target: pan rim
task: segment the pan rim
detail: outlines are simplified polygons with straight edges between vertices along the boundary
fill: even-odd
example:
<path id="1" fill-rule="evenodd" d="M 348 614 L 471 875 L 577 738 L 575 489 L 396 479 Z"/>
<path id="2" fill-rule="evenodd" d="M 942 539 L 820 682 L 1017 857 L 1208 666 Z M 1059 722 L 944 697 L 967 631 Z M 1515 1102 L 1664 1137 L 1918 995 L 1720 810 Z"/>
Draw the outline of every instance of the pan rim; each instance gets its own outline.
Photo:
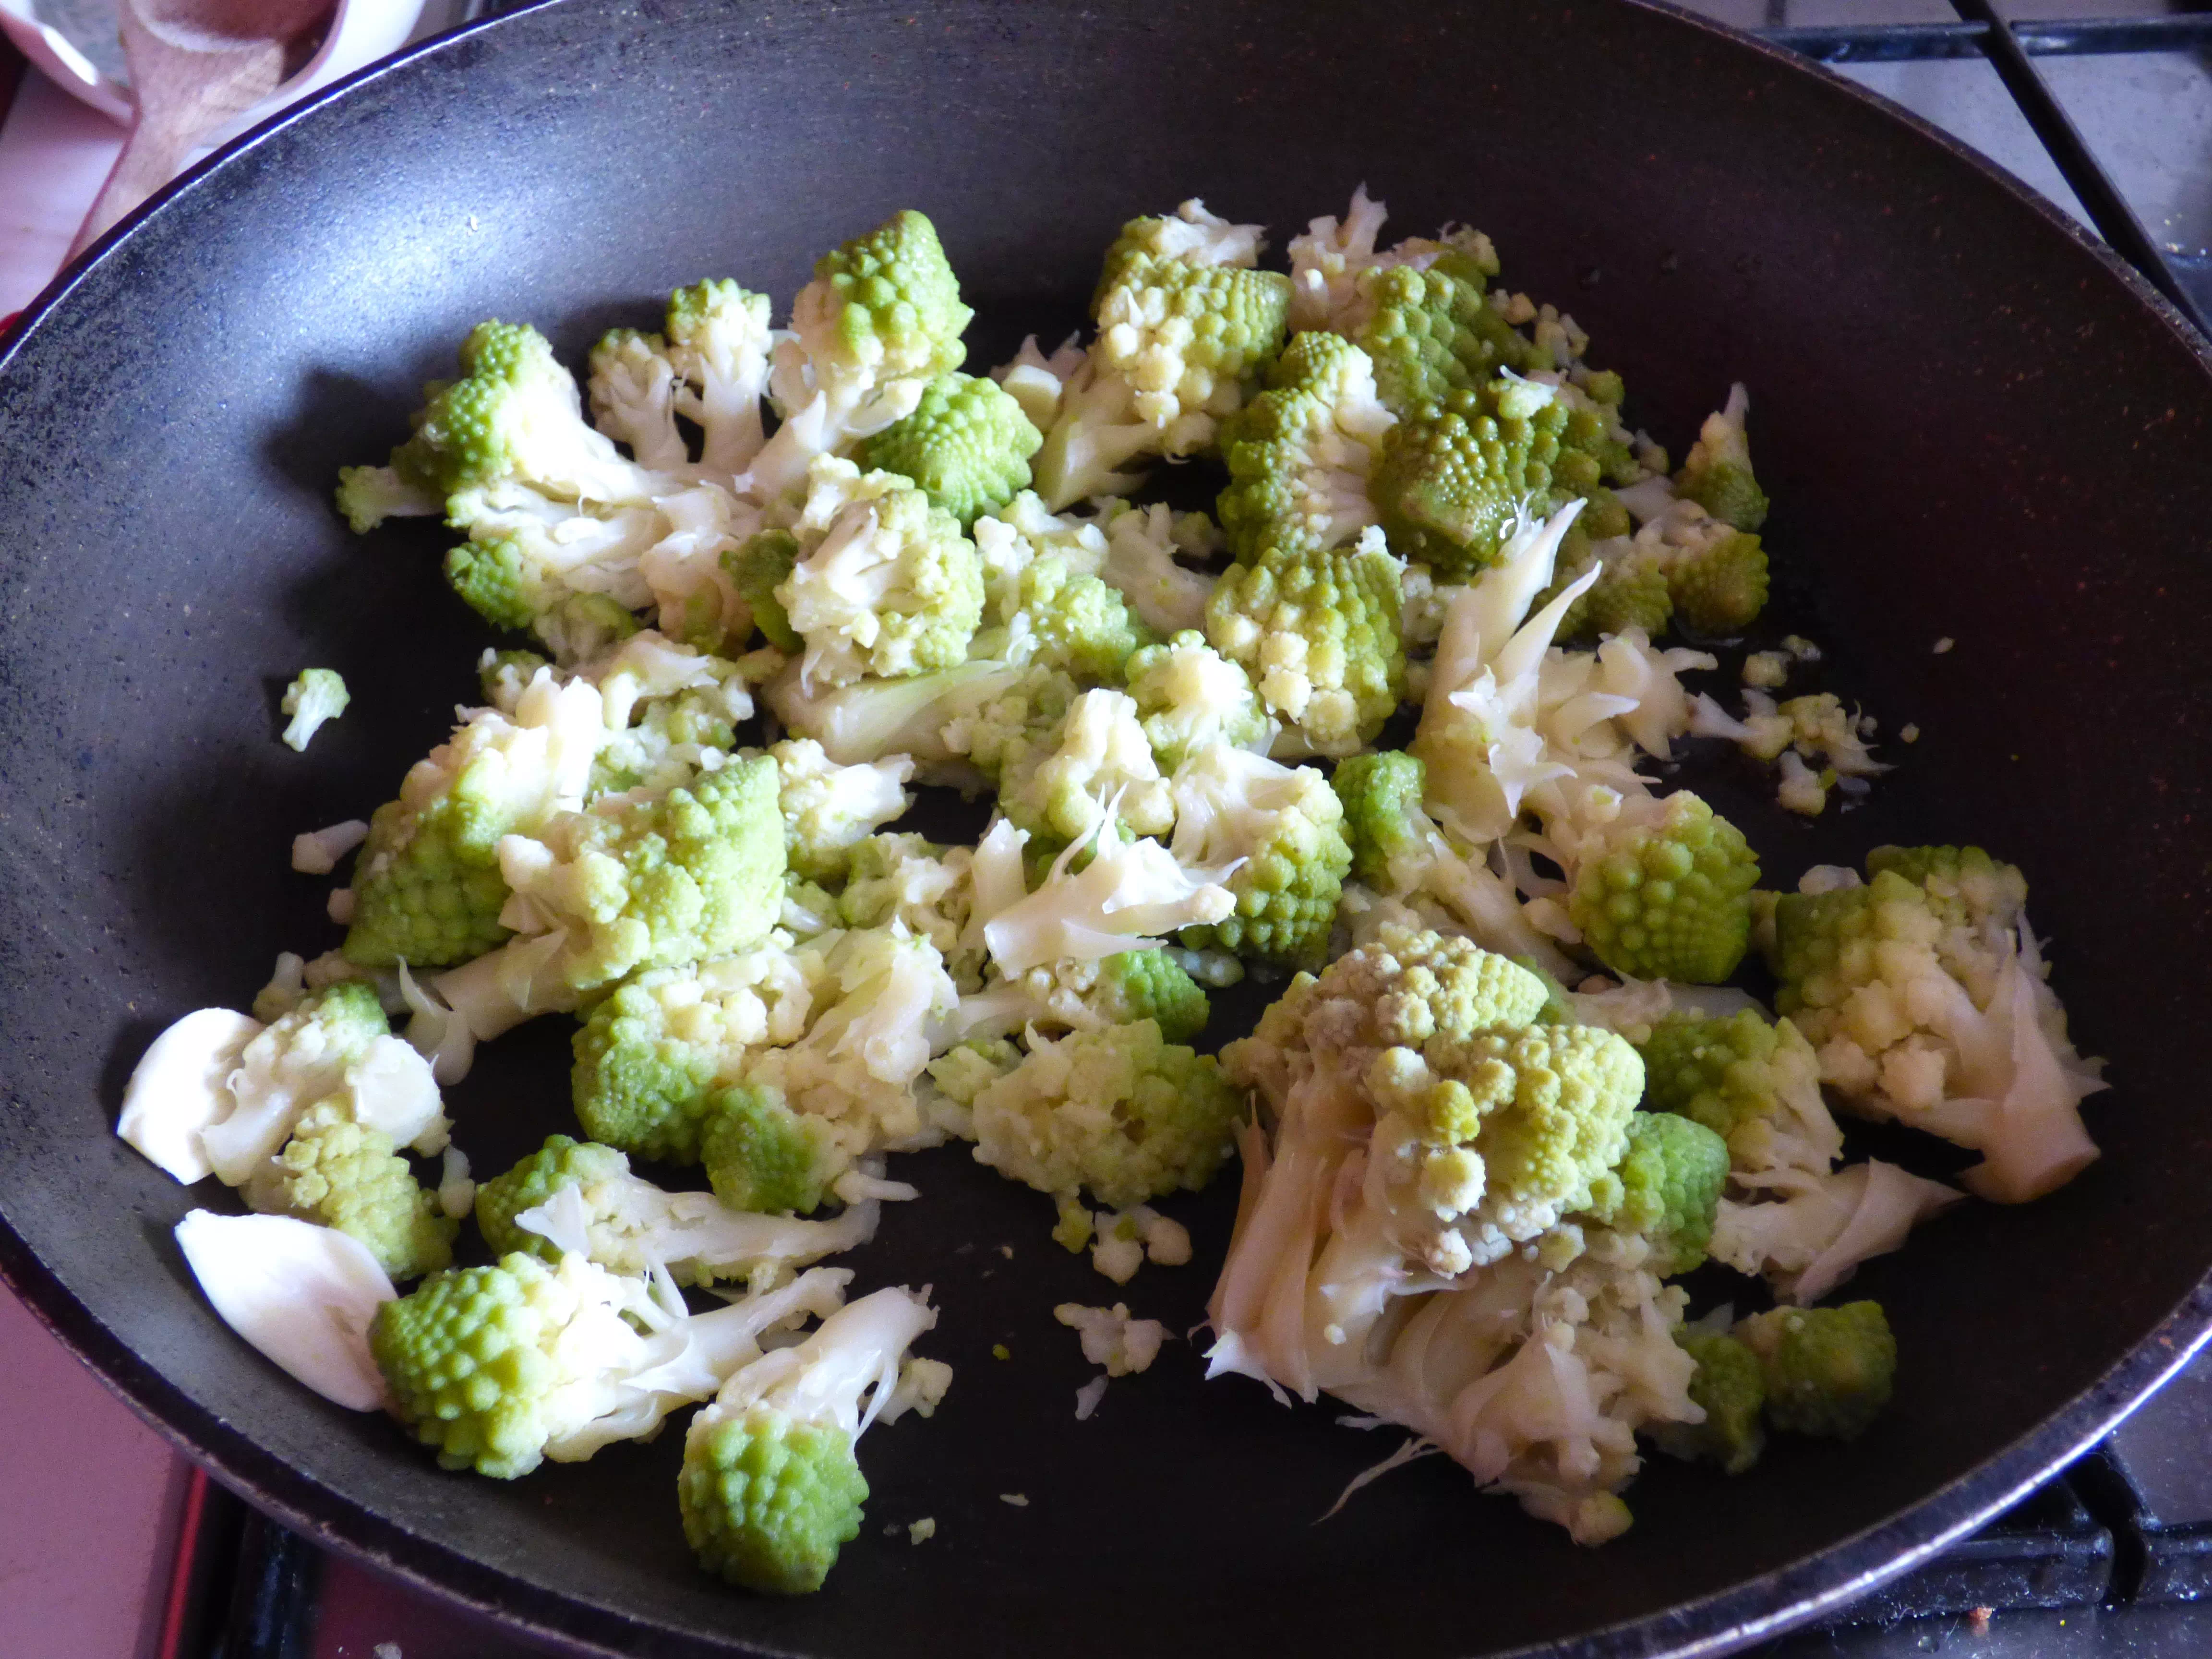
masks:
<path id="1" fill-rule="evenodd" d="M 769 1649 L 707 1641 L 686 1629 L 646 1621 L 482 1562 L 416 1532 L 276 1457 L 197 1402 L 135 1352 L 76 1296 L 0 1212 L 0 1276 L 56 1336 L 154 1431 L 234 1492 L 301 1535 L 552 1648 L 584 1656 L 628 1653 L 647 1632 L 667 1650 L 711 1656 Z M 1905 1510 L 1784 1567 L 1632 1620 L 1492 1656 L 1496 1659 L 1571 1654 L 1577 1659 L 1702 1659 L 1783 1634 L 1905 1573 L 2000 1512 L 2102 1438 L 2212 1340 L 2212 1270 L 2100 1376 L 2025 1435 Z M 2091 257 L 2160 323 L 2212 386 L 2212 342 L 2097 235 L 2008 172 L 1900 105 L 1787 49 L 1662 0 L 1607 0 L 1607 3 L 1691 27 L 1725 49 L 1751 49 L 1769 68 L 1808 76 L 1857 100 L 1978 172 Z M 28 305 L 0 347 L 2 374 L 46 319 L 152 215 L 328 104 L 467 40 L 543 11 L 594 3 L 596 0 L 534 0 L 511 11 L 462 25 L 337 82 L 204 158 L 123 220 Z"/>

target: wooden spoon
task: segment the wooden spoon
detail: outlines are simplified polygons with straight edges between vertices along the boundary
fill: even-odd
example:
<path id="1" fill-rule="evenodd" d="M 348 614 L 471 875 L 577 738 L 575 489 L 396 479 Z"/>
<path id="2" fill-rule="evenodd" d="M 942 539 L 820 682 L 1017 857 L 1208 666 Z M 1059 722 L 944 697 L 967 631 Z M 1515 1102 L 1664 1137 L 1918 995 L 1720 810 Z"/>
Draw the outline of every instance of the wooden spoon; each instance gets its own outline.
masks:
<path id="1" fill-rule="evenodd" d="M 174 176 L 193 149 L 210 134 L 270 96 L 285 77 L 289 50 L 328 19 L 335 0 L 123 0 L 119 30 L 138 114 L 129 137 L 69 252 L 72 258 Z"/>

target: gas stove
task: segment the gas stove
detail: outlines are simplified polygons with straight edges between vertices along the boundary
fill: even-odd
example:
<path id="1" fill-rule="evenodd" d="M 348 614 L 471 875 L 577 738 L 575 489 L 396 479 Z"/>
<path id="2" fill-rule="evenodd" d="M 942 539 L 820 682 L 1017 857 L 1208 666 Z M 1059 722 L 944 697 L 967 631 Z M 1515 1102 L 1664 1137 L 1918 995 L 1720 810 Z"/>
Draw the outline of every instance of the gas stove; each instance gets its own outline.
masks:
<path id="1" fill-rule="evenodd" d="M 0 1529 L 0 1631 L 25 1655 L 128 1654 L 155 1659 L 516 1659 L 549 1651 L 313 1545 L 253 1513 L 167 1450 L 1 1291 L 0 1485 L 13 1498 Z M 1802 52 L 1899 102 L 2014 173 L 2105 240 L 2200 328 L 2212 318 L 2212 12 L 2144 0 L 2068 4 L 2063 0 L 1685 0 L 1687 9 Z M 2199 1358 L 2092 1452 L 1979 1532 L 1820 1624 L 1756 1650 L 1771 1659 L 1871 1659 L 1956 1650 L 1980 1659 L 2169 1658 L 2211 1653 L 2212 1514 L 2212 1358 Z M 48 87 L 21 73 L 0 46 L 0 316 L 27 302 L 52 273 L 122 135 Z"/>

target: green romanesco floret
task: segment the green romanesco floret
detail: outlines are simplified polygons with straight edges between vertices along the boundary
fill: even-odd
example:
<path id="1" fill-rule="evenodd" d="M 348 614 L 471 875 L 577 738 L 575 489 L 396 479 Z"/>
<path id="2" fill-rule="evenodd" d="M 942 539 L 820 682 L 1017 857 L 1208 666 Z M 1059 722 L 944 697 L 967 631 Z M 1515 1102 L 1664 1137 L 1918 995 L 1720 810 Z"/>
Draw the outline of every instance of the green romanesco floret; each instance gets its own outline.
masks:
<path id="1" fill-rule="evenodd" d="M 1737 1169 L 1761 1170 L 1787 1167 L 1824 1172 L 1841 1153 L 1841 1136 L 1820 1097 L 1818 1058 L 1796 1025 L 1786 1018 L 1770 1025 L 1755 1010 L 1743 1009 L 1723 1018 L 1678 1009 L 1657 1020 L 1637 1046 L 1647 1066 L 1647 1104 L 1655 1111 L 1680 1114 L 1725 1138 Z"/>
<path id="2" fill-rule="evenodd" d="M 1192 948 L 1218 947 L 1247 957 L 1310 970 L 1323 963 L 1344 879 L 1353 855 L 1346 838 L 1342 805 L 1321 771 L 1309 767 L 1290 768 L 1250 752 L 1216 744 L 1182 763 L 1172 779 L 1175 829 L 1170 851 L 1185 869 L 1218 869 L 1235 864 L 1224 883 L 1235 902 L 1233 912 L 1218 922 L 1186 928 L 1181 937 Z"/>
<path id="3" fill-rule="evenodd" d="M 992 380 L 954 373 L 931 382 L 914 412 L 862 441 L 854 455 L 861 466 L 904 476 L 964 527 L 980 514 L 1001 507 L 1030 483 L 1030 461 L 1042 439 L 1014 398 Z"/>
<path id="4" fill-rule="evenodd" d="M 1707 416 L 1675 482 L 1679 494 L 1700 504 L 1714 518 L 1741 532 L 1757 532 L 1765 522 L 1769 500 L 1756 481 L 1748 452 L 1746 426 L 1749 395 L 1741 383 L 1733 386 L 1724 409 Z"/>
<path id="5" fill-rule="evenodd" d="M 1463 580 L 1491 564 L 1532 497 L 1540 510 L 1555 498 L 1587 495 L 1598 484 L 1597 466 L 1584 450 L 1572 446 L 1573 412 L 1558 388 L 1512 376 L 1448 392 L 1408 413 L 1387 437 L 1370 488 L 1384 531 L 1400 554 L 1430 564 L 1440 580 Z"/>
<path id="6" fill-rule="evenodd" d="M 335 1228 L 362 1243 L 391 1279 L 403 1281 L 447 1266 L 459 1223 L 440 1210 L 435 1194 L 422 1188 L 387 1133 L 356 1120 L 343 1103 L 334 1099 L 311 1107 L 300 1117 L 283 1150 L 249 1180 L 244 1190 L 249 1206 L 260 1212 L 290 1215 Z"/>
<path id="7" fill-rule="evenodd" d="M 777 764 L 788 868 L 811 881 L 834 883 L 843 879 L 855 848 L 884 824 L 900 817 L 913 802 L 905 785 L 913 772 L 913 763 L 902 756 L 851 767 L 838 767 L 815 740 L 801 738 L 778 742 L 768 751 Z"/>
<path id="8" fill-rule="evenodd" d="M 790 654 L 803 650 L 804 642 L 793 627 L 776 591 L 790 576 L 801 551 L 799 538 L 787 529 L 770 528 L 760 531 L 721 555 L 723 568 L 736 591 L 747 605 L 756 626 L 770 645 Z"/>
<path id="9" fill-rule="evenodd" d="M 1212 1058 L 1165 1041 L 1158 1022 L 1149 1020 L 1074 1032 L 1057 1040 L 1039 1036 L 1021 1064 L 975 1095 L 972 1108 L 978 1160 L 1042 1192 L 1068 1199 L 1086 1189 L 1109 1208 L 1123 1209 L 1178 1189 L 1198 1191 L 1210 1181 L 1229 1153 L 1242 1102 Z"/>
<path id="10" fill-rule="evenodd" d="M 642 789 L 654 793 L 691 783 L 731 753 L 738 724 L 751 715 L 750 696 L 735 663 L 674 644 L 656 633 L 641 633 L 587 671 L 602 690 L 611 731 L 593 763 L 589 796 Z"/>
<path id="11" fill-rule="evenodd" d="M 1689 791 L 1678 791 L 1645 814 L 1623 813 L 1580 858 L 1569 902 L 1569 915 L 1597 958 L 1618 974 L 1701 984 L 1721 984 L 1734 973 L 1749 941 L 1751 890 L 1757 883 L 1758 860 L 1740 832 Z"/>
<path id="12" fill-rule="evenodd" d="M 555 927 L 569 930 L 556 962 L 560 978 L 573 992 L 588 993 L 640 969 L 703 960 L 740 951 L 763 937 L 781 917 L 786 865 L 776 763 L 763 757 L 731 762 L 659 797 L 609 796 L 588 811 L 561 814 L 539 832 L 536 851 L 519 855 L 511 846 L 504 864 L 515 892 Z"/>
<path id="13" fill-rule="evenodd" d="M 342 714 L 349 702 L 349 694 L 342 677 L 334 670 L 313 667 L 301 672 L 289 685 L 282 701 L 282 710 L 289 719 L 282 740 L 296 752 L 303 752 L 319 726 Z"/>
<path id="14" fill-rule="evenodd" d="M 642 1367 L 647 1341 L 624 1317 L 641 1302 L 642 1281 L 624 1280 L 572 1254 L 550 1267 L 532 1255 L 514 1253 L 490 1265 L 433 1273 L 414 1293 L 381 1304 L 369 1329 L 370 1349 L 389 1388 L 391 1409 L 420 1441 L 436 1448 L 441 1465 L 512 1480 L 538 1467 L 550 1445 L 613 1406 L 622 1374 Z"/>
<path id="15" fill-rule="evenodd" d="M 1757 536 L 1728 529 L 1717 520 L 1713 520 L 1710 532 L 1669 554 L 1664 567 L 1674 616 L 1691 633 L 1713 638 L 1732 637 L 1746 630 L 1762 611 L 1769 590 L 1769 559 Z"/>
<path id="16" fill-rule="evenodd" d="M 599 692 L 586 684 L 558 684 L 549 670 L 540 670 L 520 696 L 511 716 L 493 709 L 472 711 L 451 739 L 409 771 L 398 799 L 376 810 L 356 867 L 354 916 L 343 947 L 348 961 L 374 969 L 404 962 L 418 969 L 463 962 L 496 947 L 508 934 L 498 918 L 509 894 L 497 852 L 504 836 L 533 832 L 584 799 L 595 756 L 606 737 Z"/>
<path id="17" fill-rule="evenodd" d="M 488 321 L 473 329 L 459 349 L 464 379 L 435 387 L 428 404 L 416 416 L 414 434 L 392 453 L 388 467 L 343 469 L 337 502 L 356 532 L 367 532 L 392 511 L 435 512 L 459 492 L 518 483 L 543 499 L 569 502 L 629 503 L 647 501 L 664 481 L 619 454 L 611 441 L 584 422 L 578 387 L 542 335 L 527 325 Z"/>
<path id="18" fill-rule="evenodd" d="M 573 1099 L 578 1117 L 591 1138 L 637 1156 L 678 1163 L 696 1163 L 715 1088 L 740 1079 L 753 1049 L 793 1044 L 805 1034 L 827 972 L 817 955 L 765 946 L 719 960 L 641 974 L 593 1007 L 574 1039 Z"/>
<path id="19" fill-rule="evenodd" d="M 958 284 L 932 222 L 917 210 L 901 210 L 869 234 L 849 241 L 817 260 L 808 311 L 820 315 L 802 322 L 795 306 L 793 320 L 817 368 L 827 374 L 866 374 L 878 381 L 921 376 L 933 380 L 956 368 L 965 353 L 961 337 L 974 313 L 960 298 Z"/>
<path id="20" fill-rule="evenodd" d="M 1758 1356 L 1735 1338 L 1717 1331 L 1678 1331 L 1675 1340 L 1698 1367 L 1689 1387 L 1689 1398 L 1705 1413 L 1704 1422 L 1696 1425 L 1673 1423 L 1655 1425 L 1653 1437 L 1662 1450 L 1685 1460 L 1705 1459 L 1716 1462 L 1729 1475 L 1745 1473 L 1758 1462 L 1765 1444 L 1761 1417 L 1765 1401 L 1765 1375 Z"/>
<path id="21" fill-rule="evenodd" d="M 825 457 L 810 468 L 808 506 L 799 524 L 805 552 L 774 592 L 792 629 L 805 643 L 801 679 L 809 685 L 842 686 L 867 676 L 896 678 L 963 663 L 984 606 L 981 568 L 975 547 L 951 516 L 893 474 L 858 472 L 852 464 Z"/>
<path id="22" fill-rule="evenodd" d="M 846 1166 L 821 1120 L 794 1114 L 777 1089 L 752 1085 L 736 1085 L 716 1090 L 706 1101 L 705 1127 L 701 1138 L 702 1159 L 714 1194 L 726 1205 L 740 1211 L 806 1215 L 820 1206 L 828 1184 Z"/>
<path id="23" fill-rule="evenodd" d="M 1199 412 L 1218 418 L 1237 408 L 1243 383 L 1262 373 L 1282 347 L 1289 300 L 1289 282 L 1278 273 L 1144 246 L 1138 226 L 1170 224 L 1171 220 L 1133 221 L 1109 253 L 1094 310 L 1099 332 L 1097 350 L 1102 370 L 1121 377 L 1133 390 L 1138 416 L 1164 431 L 1184 416 Z"/>
<path id="24" fill-rule="evenodd" d="M 1040 852 L 1084 840 L 1109 811 L 1129 832 L 1139 836 L 1165 835 L 1176 817 L 1169 782 L 1160 775 L 1133 698 L 1121 692 L 1100 689 L 1084 692 L 1070 705 L 1064 718 L 1005 767 L 1000 781 L 1000 808 L 1008 818 L 1032 835 L 1032 850 Z"/>
<path id="25" fill-rule="evenodd" d="M 1217 501 L 1219 521 L 1232 551 L 1247 561 L 1266 549 L 1319 550 L 1347 544 L 1376 519 L 1368 479 L 1395 418 L 1376 398 L 1373 366 L 1359 348 L 1337 334 L 1309 331 L 1294 338 L 1269 374 L 1270 389 L 1256 397 L 1223 429 L 1224 454 L 1231 480 Z"/>
<path id="26" fill-rule="evenodd" d="M 927 1415 L 951 1379 L 950 1369 L 931 1362 L 902 1361 L 912 1342 L 936 1322 L 922 1297 L 899 1286 L 878 1291 L 834 1313 L 802 1344 L 769 1353 L 734 1374 L 688 1429 L 677 1493 L 686 1540 L 703 1568 L 722 1578 L 756 1591 L 786 1595 L 818 1590 L 844 1543 L 857 1536 L 869 1488 L 855 1459 L 854 1443 L 872 1422 L 893 1420 L 911 1402 Z"/>
<path id="27" fill-rule="evenodd" d="M 1420 758 L 1395 750 L 1350 756 L 1338 763 L 1330 782 L 1343 807 L 1345 835 L 1352 850 L 1351 877 L 1381 893 L 1399 890 L 1404 868 L 1429 851 L 1428 821 L 1423 808 L 1425 769 Z"/>
<path id="28" fill-rule="evenodd" d="M 768 380 L 774 338 L 769 327 L 772 303 L 767 295 L 748 291 L 732 280 L 714 278 L 672 291 L 665 310 L 666 353 L 674 372 L 673 411 L 696 424 L 702 436 L 698 470 L 711 477 L 726 477 L 744 469 L 762 446 L 764 434 L 760 402 Z"/>
<path id="29" fill-rule="evenodd" d="M 1655 640 L 1665 633 L 1673 621 L 1674 602 L 1667 566 L 1625 538 L 1614 537 L 1590 542 L 1579 520 L 1563 541 L 1554 581 L 1532 602 L 1531 611 L 1539 611 L 1583 576 L 1594 563 L 1601 566 L 1597 577 L 1571 605 L 1561 619 L 1556 638 L 1583 639 L 1617 635 L 1636 627 Z"/>
<path id="30" fill-rule="evenodd" d="M 1406 660 L 1400 624 L 1401 568 L 1372 533 L 1354 550 L 1278 551 L 1266 549 L 1252 563 L 1231 569 L 1217 584 L 1206 608 L 1206 636 L 1221 654 L 1246 670 L 1265 708 L 1295 728 L 1298 739 L 1313 754 L 1348 755 L 1371 743 L 1403 696 Z"/>
<path id="31" fill-rule="evenodd" d="M 1871 1300 L 1831 1307 L 1778 1309 L 1740 1321 L 1731 1334 L 1758 1358 L 1764 1378 L 1765 1420 L 1778 1431 L 1849 1440 L 1863 1432 L 1890 1401 L 1898 1359 L 1895 1340 L 1881 1307 Z"/>
<path id="32" fill-rule="evenodd" d="M 641 619 L 622 603 L 605 592 L 562 593 L 534 614 L 528 626 L 552 656 L 556 667 L 564 672 L 577 671 L 605 659 L 641 631 Z"/>
<path id="33" fill-rule="evenodd" d="M 714 1193 L 667 1191 L 634 1174 L 620 1152 L 557 1135 L 493 1182 L 494 1198 L 477 1206 L 479 1224 L 494 1250 L 519 1251 L 556 1265 L 571 1253 L 614 1273 L 640 1280 L 663 1269 L 676 1284 L 706 1285 L 722 1280 L 779 1279 L 823 1257 L 866 1243 L 874 1231 L 874 1206 L 856 1204 L 831 1221 L 807 1221 L 787 1212 L 819 1203 L 823 1188 L 845 1169 L 818 1124 L 791 1120 L 774 1091 L 719 1090 L 710 1105 L 706 1139 L 719 1150 L 720 1185 Z M 757 1202 L 740 1206 L 724 1195 L 721 1186 Z"/>
<path id="34" fill-rule="evenodd" d="M 1729 1170 L 1729 1146 L 1721 1136 L 1705 1125 L 1667 1111 L 1639 1111 L 1628 1121 L 1627 1148 L 1618 1165 L 1601 1182 L 1592 1212 L 1617 1231 L 1641 1235 L 1651 1248 L 1650 1269 L 1664 1278 L 1690 1272 L 1705 1260 L 1721 1191 Z"/>
<path id="35" fill-rule="evenodd" d="M 1831 1075 L 1849 1093 L 1863 1093 L 1875 1083 L 1872 1070 L 1894 1048 L 1911 1053 L 1913 1030 L 1932 1026 L 1946 977 L 1962 986 L 1978 1010 L 1990 1006 L 2008 955 L 2004 936 L 2020 921 L 2027 886 L 2021 872 L 1975 847 L 1884 848 L 1868 854 L 1869 881 L 1817 893 L 1781 894 L 1773 906 L 1778 1011 L 1790 1017 L 1818 1049 Z M 1939 1095 L 1905 1075 L 1910 1062 L 1901 1058 L 1881 1084 L 1887 1093 L 1908 1104 L 1931 1104 Z M 1825 1051 L 1839 1039 L 1853 1043 L 1869 1058 L 1865 1075 L 1845 1074 Z"/>
<path id="36" fill-rule="evenodd" d="M 628 1158 L 612 1147 L 556 1133 L 506 1171 L 477 1185 L 473 1214 L 485 1243 L 497 1257 L 520 1251 L 556 1263 L 558 1249 L 541 1236 L 518 1225 L 514 1218 L 541 1205 L 566 1186 L 592 1187 L 628 1176 Z"/>
<path id="37" fill-rule="evenodd" d="M 1455 249 L 1422 269 L 1407 264 L 1368 269 L 1356 281 L 1358 301 L 1344 319 L 1351 337 L 1372 359 L 1378 394 L 1384 405 L 1403 419 L 1441 401 L 1453 391 L 1490 381 L 1505 368 L 1523 374 L 1553 368 L 1551 356 L 1516 332 L 1485 295 L 1486 276 L 1475 259 Z"/>
<path id="38" fill-rule="evenodd" d="M 1371 1143 L 1401 1164 L 1438 1231 L 1420 1253 L 1432 1268 L 1444 1273 L 1495 1260 L 1547 1232 L 1567 1216 L 1620 1193 L 1612 1173 L 1631 1147 L 1629 1131 L 1643 1088 L 1643 1067 L 1633 1049 L 1613 1032 L 1576 1024 L 1492 1028 L 1463 1036 L 1437 1033 L 1418 1045 L 1384 1048 L 1368 1066 L 1363 1084 L 1380 1117 Z M 1663 1163 L 1638 1186 L 1639 1206 L 1665 1213 Z"/>
<path id="39" fill-rule="evenodd" d="M 1214 650 L 1197 630 L 1184 630 L 1164 643 L 1144 647 L 1127 659 L 1127 691 L 1136 704 L 1143 730 L 1162 772 L 1170 773 L 1193 755 L 1218 744 L 1262 753 L 1273 736 L 1275 726 L 1262 708 L 1244 670 Z"/>
<path id="40" fill-rule="evenodd" d="M 1152 633 L 1134 614 L 1121 592 L 1097 575 L 1075 569 L 1063 558 L 1048 556 L 1033 559 L 1012 580 L 999 613 L 1002 623 L 1024 641 L 1032 663 L 1064 671 L 1081 683 L 1112 684 L 1121 680 L 1133 653 L 1152 641 Z"/>

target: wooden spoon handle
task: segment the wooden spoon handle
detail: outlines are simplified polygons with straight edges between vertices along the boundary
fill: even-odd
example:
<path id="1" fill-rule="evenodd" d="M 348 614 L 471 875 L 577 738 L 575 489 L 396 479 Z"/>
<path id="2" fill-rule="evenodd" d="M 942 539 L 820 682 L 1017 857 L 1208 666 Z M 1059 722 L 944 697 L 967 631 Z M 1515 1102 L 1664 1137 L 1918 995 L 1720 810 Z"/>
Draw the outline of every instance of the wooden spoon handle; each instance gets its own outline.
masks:
<path id="1" fill-rule="evenodd" d="M 131 132 L 68 252 L 71 259 L 171 179 L 204 136 L 272 94 L 283 76 L 283 46 L 277 40 L 257 41 L 213 51 L 185 51 L 149 31 L 126 5 L 121 21 L 121 34 L 139 111 Z"/>

